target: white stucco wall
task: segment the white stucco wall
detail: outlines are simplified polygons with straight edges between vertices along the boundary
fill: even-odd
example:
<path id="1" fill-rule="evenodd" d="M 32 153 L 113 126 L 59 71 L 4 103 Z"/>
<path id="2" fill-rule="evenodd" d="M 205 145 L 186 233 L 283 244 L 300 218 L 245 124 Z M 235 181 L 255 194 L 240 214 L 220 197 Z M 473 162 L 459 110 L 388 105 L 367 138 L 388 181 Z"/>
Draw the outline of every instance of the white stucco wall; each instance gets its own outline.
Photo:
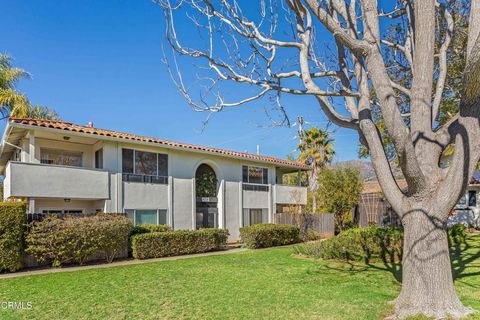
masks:
<path id="1" fill-rule="evenodd" d="M 174 228 L 184 230 L 193 229 L 194 225 L 193 202 L 193 180 L 189 179 L 173 178 L 173 206 Z"/>
<path id="2" fill-rule="evenodd" d="M 239 229 L 241 226 L 240 189 L 240 185 L 238 182 L 228 181 L 225 184 L 225 228 L 229 230 L 230 235 L 229 237 L 229 241 L 235 241 L 239 239 Z"/>
<path id="3" fill-rule="evenodd" d="M 216 173 L 219 187 L 218 200 L 219 226 L 227 228 L 231 232 L 230 241 L 238 240 L 238 230 L 242 224 L 242 208 L 256 208 L 269 209 L 269 219 L 273 212 L 275 197 L 289 201 L 287 189 L 282 189 L 276 194 L 273 186 L 281 173 L 277 171 L 275 165 L 240 159 L 173 149 L 139 143 L 131 143 L 127 141 L 116 141 L 104 140 L 100 137 L 74 136 L 67 142 L 62 136 L 68 136 L 69 132 L 38 132 L 33 128 L 31 138 L 28 131 L 21 144 L 26 149 L 22 153 L 22 161 L 39 163 L 42 148 L 76 151 L 82 153 L 82 165 L 86 168 L 67 168 L 37 165 L 34 170 L 30 170 L 34 165 L 28 165 L 26 172 L 20 173 L 7 168 L 6 174 L 16 180 L 13 186 L 7 176 L 5 183 L 6 194 L 13 194 L 11 189 L 17 187 L 26 191 L 22 195 L 36 201 L 35 206 L 39 211 L 41 207 L 75 208 L 83 204 L 87 210 L 95 210 L 101 208 L 106 212 L 123 212 L 127 209 L 168 209 L 169 221 L 176 229 L 191 229 L 195 227 L 195 209 L 196 203 L 194 185 L 196 169 L 202 164 L 209 164 Z M 168 154 L 168 167 L 169 185 L 122 182 L 122 148 Z M 258 166 L 268 168 L 268 181 L 270 188 L 268 192 L 242 191 L 242 169 L 244 165 Z M 87 170 L 95 167 L 95 151 L 103 147 L 103 170 Z M 102 192 L 102 201 L 79 202 L 74 199 L 98 199 L 98 192 Z M 65 203 L 62 198 L 72 198 L 71 203 Z M 29 153 L 32 149 L 35 156 L 31 157 Z M 52 179 L 57 182 L 52 184 Z"/>
<path id="4" fill-rule="evenodd" d="M 109 184 L 108 173 L 105 171 L 74 167 L 55 166 L 29 163 L 13 162 L 8 163 L 8 175 L 6 179 L 9 186 L 5 196 L 7 197 L 11 196 L 21 198 L 25 197 L 44 198 L 99 199 L 105 199 L 109 198 Z"/>
<path id="5" fill-rule="evenodd" d="M 243 207 L 246 208 L 251 208 L 266 209 L 270 206 L 268 204 L 269 198 L 269 194 L 271 191 L 269 188 L 269 191 L 252 191 L 244 190 L 243 193 Z"/>
<path id="6" fill-rule="evenodd" d="M 123 205 L 124 209 L 168 209 L 168 185 L 130 182 L 123 182 Z"/>

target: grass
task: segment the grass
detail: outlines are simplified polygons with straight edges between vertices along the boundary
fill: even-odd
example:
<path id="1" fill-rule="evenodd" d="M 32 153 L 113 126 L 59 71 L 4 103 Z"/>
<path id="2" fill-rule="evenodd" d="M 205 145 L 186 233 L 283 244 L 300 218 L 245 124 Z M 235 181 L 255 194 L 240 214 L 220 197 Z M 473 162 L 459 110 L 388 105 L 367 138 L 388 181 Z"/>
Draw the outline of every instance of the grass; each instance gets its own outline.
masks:
<path id="1" fill-rule="evenodd" d="M 387 302 L 395 298 L 401 287 L 387 267 L 380 265 L 370 266 L 318 261 L 292 257 L 292 247 L 284 247 L 223 255 L 153 263 L 32 276 L 0 280 L 0 301 L 17 301 L 32 302 L 33 310 L 5 310 L 0 308 L 0 319 L 231 319 L 380 319 L 389 313 Z M 468 240 L 469 247 L 460 249 L 453 256 L 458 293 L 465 304 L 480 310 L 480 236 L 471 236 Z M 480 319 L 478 314 L 471 319 Z"/>

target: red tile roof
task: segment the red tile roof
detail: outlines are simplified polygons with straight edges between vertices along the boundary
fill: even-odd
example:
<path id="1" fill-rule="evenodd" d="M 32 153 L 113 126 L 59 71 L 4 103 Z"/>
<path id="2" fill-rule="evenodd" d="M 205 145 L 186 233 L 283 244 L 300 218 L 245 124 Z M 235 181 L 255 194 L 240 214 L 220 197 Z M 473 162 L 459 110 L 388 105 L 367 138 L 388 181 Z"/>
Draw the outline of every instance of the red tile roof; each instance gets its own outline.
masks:
<path id="1" fill-rule="evenodd" d="M 201 146 L 171 141 L 155 138 L 124 133 L 92 127 L 77 125 L 72 123 L 60 121 L 53 121 L 36 119 L 18 118 L 10 118 L 9 121 L 17 124 L 55 129 L 95 135 L 108 137 L 119 138 L 127 140 L 146 142 L 177 148 L 189 150 L 199 151 L 222 155 L 226 156 L 243 158 L 255 161 L 267 162 L 279 165 L 294 167 L 301 169 L 309 169 L 309 166 L 298 162 L 271 157 L 233 151 L 215 148 Z"/>

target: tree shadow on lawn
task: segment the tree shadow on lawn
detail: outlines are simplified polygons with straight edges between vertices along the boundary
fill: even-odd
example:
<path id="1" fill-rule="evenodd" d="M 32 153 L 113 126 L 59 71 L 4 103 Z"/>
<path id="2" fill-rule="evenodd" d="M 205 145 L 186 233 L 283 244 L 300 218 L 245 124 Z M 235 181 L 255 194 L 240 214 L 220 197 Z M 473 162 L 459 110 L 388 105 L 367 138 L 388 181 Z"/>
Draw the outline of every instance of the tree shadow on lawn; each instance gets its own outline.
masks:
<path id="1" fill-rule="evenodd" d="M 459 280 L 474 276 L 480 276 L 480 235 L 467 238 L 466 242 L 467 243 L 450 248 L 450 255 L 454 281 L 459 281 L 466 285 L 477 288 L 480 288 L 480 286 Z M 331 264 L 325 264 L 325 268 L 341 272 L 355 273 L 375 270 L 380 271 L 386 271 L 392 274 L 396 281 L 400 283 L 402 282 L 402 266 L 395 254 L 390 252 L 385 252 L 384 258 L 373 261 L 369 260 L 362 262 L 364 263 L 353 261 L 341 262 L 342 266 L 338 266 Z M 474 268 L 474 272 L 470 270 Z"/>

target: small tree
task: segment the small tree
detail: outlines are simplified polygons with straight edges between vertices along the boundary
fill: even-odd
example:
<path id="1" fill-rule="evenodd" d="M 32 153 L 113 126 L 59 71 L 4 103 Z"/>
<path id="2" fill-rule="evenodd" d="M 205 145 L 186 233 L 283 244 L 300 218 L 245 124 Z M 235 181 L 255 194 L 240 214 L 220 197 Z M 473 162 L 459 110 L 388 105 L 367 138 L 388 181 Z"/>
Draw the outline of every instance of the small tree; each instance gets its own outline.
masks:
<path id="1" fill-rule="evenodd" d="M 300 154 L 297 160 L 311 166 L 311 169 L 308 173 L 308 192 L 315 195 L 318 191 L 318 178 L 322 169 L 333 160 L 335 153 L 333 146 L 334 139 L 329 136 L 329 131 L 317 128 L 310 128 L 312 129 L 306 130 L 298 147 Z M 312 197 L 312 212 L 316 214 L 317 208 L 316 197 Z"/>
<path id="2" fill-rule="evenodd" d="M 358 204 L 360 193 L 362 189 L 362 182 L 359 170 L 350 168 L 344 169 L 335 169 L 325 168 L 321 173 L 318 179 L 319 188 L 317 195 L 318 201 L 323 211 L 334 214 L 336 226 L 340 232 L 346 229 L 352 221 L 352 209 Z"/>

